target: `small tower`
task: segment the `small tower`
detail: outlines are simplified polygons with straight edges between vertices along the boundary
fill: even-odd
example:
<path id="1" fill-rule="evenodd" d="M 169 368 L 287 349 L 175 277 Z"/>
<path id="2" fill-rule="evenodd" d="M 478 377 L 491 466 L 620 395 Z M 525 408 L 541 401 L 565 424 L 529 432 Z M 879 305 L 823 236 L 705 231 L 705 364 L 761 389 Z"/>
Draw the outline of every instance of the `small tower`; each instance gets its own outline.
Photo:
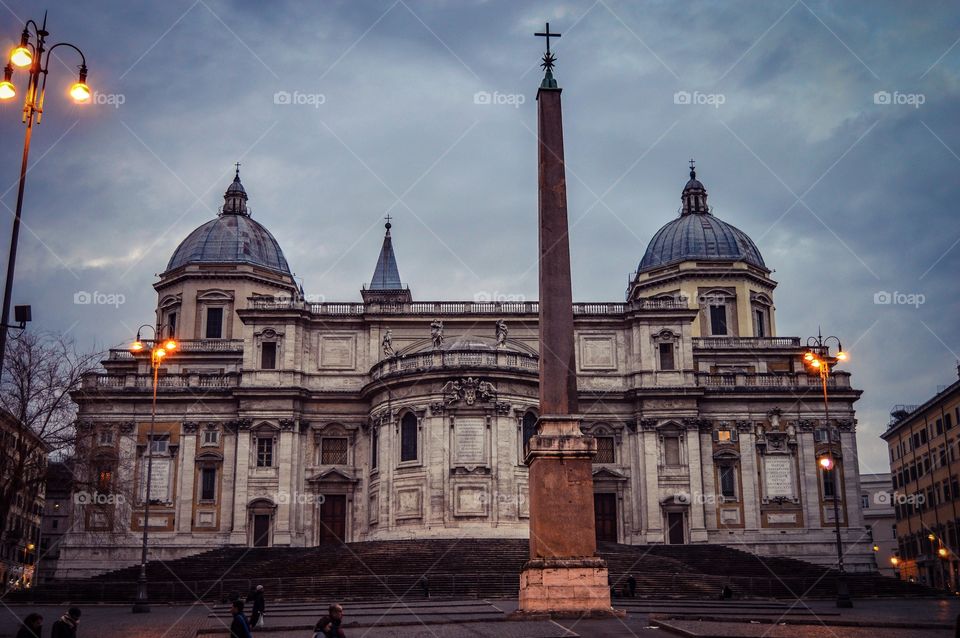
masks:
<path id="1" fill-rule="evenodd" d="M 385 224 L 385 234 L 379 257 L 370 284 L 362 289 L 361 293 L 364 303 L 408 303 L 412 301 L 412 296 L 410 290 L 402 284 L 392 244 L 390 215 Z"/>

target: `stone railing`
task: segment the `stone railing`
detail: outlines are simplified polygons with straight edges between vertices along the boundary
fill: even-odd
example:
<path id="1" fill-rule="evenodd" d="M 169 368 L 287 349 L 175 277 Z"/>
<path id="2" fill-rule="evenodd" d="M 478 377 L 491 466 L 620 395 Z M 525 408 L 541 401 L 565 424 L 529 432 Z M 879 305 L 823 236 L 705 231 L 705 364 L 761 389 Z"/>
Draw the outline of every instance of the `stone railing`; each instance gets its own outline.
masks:
<path id="1" fill-rule="evenodd" d="M 693 347 L 699 349 L 741 349 L 748 350 L 782 348 L 800 348 L 800 337 L 734 337 L 724 336 L 722 337 L 702 337 L 693 339 Z"/>
<path id="2" fill-rule="evenodd" d="M 469 301 L 385 303 L 326 302 L 312 303 L 290 300 L 279 300 L 254 298 L 249 301 L 249 308 L 259 310 L 303 310 L 316 315 L 353 316 L 367 314 L 384 314 L 420 316 L 465 315 L 477 314 L 504 315 L 538 314 L 540 305 L 537 301 L 507 302 L 473 302 Z M 640 300 L 627 303 L 603 302 L 573 303 L 574 315 L 621 315 L 630 310 L 686 310 L 689 306 L 684 302 L 672 300 Z"/>
<path id="3" fill-rule="evenodd" d="M 186 339 L 177 341 L 177 352 L 186 353 L 242 353 L 244 341 L 240 339 Z M 109 354 L 109 360 L 134 360 L 134 355 L 127 349 L 110 349 Z M 154 343 L 151 339 L 142 341 L 144 347 L 143 352 L 149 354 Z"/>
<path id="4" fill-rule="evenodd" d="M 188 374 L 163 374 L 158 377 L 158 389 L 209 389 L 239 387 L 240 382 L 240 373 L 208 374 L 190 373 Z M 152 390 L 153 374 L 110 374 L 94 373 L 83 376 L 82 388 L 90 390 Z"/>
<path id="5" fill-rule="evenodd" d="M 520 370 L 536 373 L 539 368 L 537 355 L 505 351 L 473 350 L 458 350 L 456 351 L 434 351 L 404 355 L 382 360 L 371 369 L 371 378 L 376 379 L 393 374 L 414 373 L 439 369 L 464 368 L 493 368 L 505 370 Z"/>
<path id="6" fill-rule="evenodd" d="M 710 389 L 725 390 L 746 389 L 773 389 L 796 390 L 821 387 L 819 376 L 810 375 L 805 373 L 728 373 L 721 374 L 708 373 L 697 373 L 696 377 L 698 386 Z M 828 378 L 828 389 L 850 389 L 850 374 L 845 372 L 835 372 Z"/>

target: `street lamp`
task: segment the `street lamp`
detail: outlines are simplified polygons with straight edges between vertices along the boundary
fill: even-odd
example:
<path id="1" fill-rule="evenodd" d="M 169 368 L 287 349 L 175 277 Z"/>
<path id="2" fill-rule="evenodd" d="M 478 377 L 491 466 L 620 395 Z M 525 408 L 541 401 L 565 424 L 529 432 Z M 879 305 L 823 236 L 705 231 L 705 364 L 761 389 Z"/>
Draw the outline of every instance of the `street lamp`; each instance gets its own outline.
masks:
<path id="1" fill-rule="evenodd" d="M 818 331 L 818 336 L 808 338 L 807 351 L 803 356 L 803 360 L 811 372 L 818 374 L 821 381 L 828 438 L 828 450 L 826 455 L 821 457 L 818 462 L 825 473 L 829 472 L 834 485 L 833 504 L 838 567 L 837 586 L 837 607 L 850 609 L 853 605 L 846 579 L 844 567 L 839 515 L 839 504 L 840 492 L 836 479 L 835 468 L 834 445 L 830 423 L 828 396 L 828 383 L 831 367 L 838 363 L 849 359 L 849 355 L 843 350 L 839 338 L 832 336 L 824 338 Z M 830 355 L 830 341 L 836 341 L 837 352 L 835 356 Z"/>
<path id="2" fill-rule="evenodd" d="M 58 47 L 72 48 L 80 55 L 81 63 L 77 82 L 72 85 L 69 93 L 76 103 L 90 102 L 91 92 L 86 83 L 87 70 L 84 53 L 73 44 L 61 42 L 47 48 L 46 12 L 41 26 L 31 19 L 27 21 L 22 33 L 19 45 L 11 51 L 9 62 L 4 69 L 4 78 L 0 85 L 0 101 L 11 101 L 17 94 L 12 78 L 15 68 L 27 69 L 28 79 L 23 105 L 22 121 L 26 126 L 15 214 L 12 232 L 0 322 L 0 376 L 5 355 L 7 336 L 9 328 L 24 328 L 20 326 L 9 325 L 9 317 L 25 183 L 33 124 L 41 124 L 46 83 L 51 53 Z"/>
<path id="3" fill-rule="evenodd" d="M 152 373 L 153 371 L 151 418 L 145 453 L 147 457 L 147 471 L 145 480 L 144 501 L 144 515 L 142 529 L 142 545 L 140 570 L 137 582 L 137 595 L 132 609 L 133 613 L 149 613 L 150 609 L 147 593 L 147 552 L 152 473 L 152 447 L 154 436 L 158 382 L 160 365 L 167 356 L 177 349 L 178 345 L 171 332 L 169 339 L 161 339 L 161 335 L 164 328 L 171 328 L 166 325 L 159 326 L 155 328 L 145 323 L 138 330 L 135 341 L 130 345 L 130 350 L 134 355 L 145 351 L 145 346 L 141 339 L 141 331 L 145 328 L 152 329 L 155 337 L 150 350 Z"/>

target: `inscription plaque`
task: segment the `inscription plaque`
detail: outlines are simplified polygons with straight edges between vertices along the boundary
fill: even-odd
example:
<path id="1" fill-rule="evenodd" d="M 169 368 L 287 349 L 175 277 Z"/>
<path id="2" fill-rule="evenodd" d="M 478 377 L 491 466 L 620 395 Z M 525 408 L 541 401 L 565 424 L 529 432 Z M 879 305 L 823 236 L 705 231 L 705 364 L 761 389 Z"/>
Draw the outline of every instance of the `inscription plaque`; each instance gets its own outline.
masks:
<path id="1" fill-rule="evenodd" d="M 792 462 L 792 458 L 787 456 L 766 456 L 764 460 L 765 485 L 767 498 L 774 498 L 779 497 L 794 498 L 794 488 Z"/>

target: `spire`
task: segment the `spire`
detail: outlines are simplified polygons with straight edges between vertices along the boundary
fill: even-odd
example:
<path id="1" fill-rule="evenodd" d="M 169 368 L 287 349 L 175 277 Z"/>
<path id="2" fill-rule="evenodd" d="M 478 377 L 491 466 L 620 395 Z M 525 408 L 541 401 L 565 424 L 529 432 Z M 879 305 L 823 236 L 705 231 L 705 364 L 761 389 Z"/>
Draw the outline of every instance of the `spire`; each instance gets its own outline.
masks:
<path id="1" fill-rule="evenodd" d="M 545 74 L 541 84 L 541 88 L 548 89 L 557 89 L 558 85 L 556 80 L 553 75 L 552 71 L 557 57 L 550 52 L 550 37 L 560 38 L 562 34 L 556 33 L 551 33 L 548 21 L 544 32 L 535 33 L 535 36 L 545 37 L 546 41 L 546 51 L 542 59 L 541 67 L 545 70 Z"/>
<path id="2" fill-rule="evenodd" d="M 239 170 L 240 162 L 235 165 L 236 169 L 235 178 L 225 193 L 224 198 L 224 204 L 221 210 L 221 214 L 249 215 L 247 208 L 247 202 L 248 198 L 239 176 Z"/>
<path id="3" fill-rule="evenodd" d="M 391 231 L 392 225 L 390 221 L 391 217 L 387 214 L 385 226 L 385 234 L 381 250 L 369 289 L 374 290 L 399 290 L 403 288 L 400 278 L 397 264 L 392 244 Z"/>
<path id="4" fill-rule="evenodd" d="M 690 178 L 683 189 L 682 196 L 682 210 L 681 215 L 685 215 L 693 213 L 704 214 L 709 214 L 709 209 L 707 205 L 707 191 L 701 182 L 696 177 L 695 162 L 692 158 L 690 161 Z"/>

